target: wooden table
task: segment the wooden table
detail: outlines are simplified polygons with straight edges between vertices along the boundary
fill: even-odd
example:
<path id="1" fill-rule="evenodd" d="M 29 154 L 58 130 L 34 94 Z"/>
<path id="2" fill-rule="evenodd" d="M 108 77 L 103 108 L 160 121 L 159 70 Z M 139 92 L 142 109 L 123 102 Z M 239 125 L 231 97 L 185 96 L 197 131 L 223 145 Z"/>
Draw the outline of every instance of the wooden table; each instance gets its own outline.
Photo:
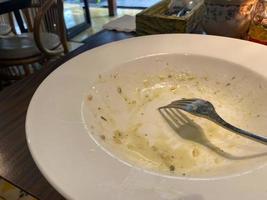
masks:
<path id="1" fill-rule="evenodd" d="M 68 60 L 87 50 L 88 50 L 106 43 L 127 38 L 133 37 L 135 34 L 110 31 L 102 31 L 91 37 L 91 39 L 84 45 L 60 59 L 38 72 L 14 84 L 0 92 L 0 176 L 10 181 L 14 184 L 28 192 L 39 199 L 55 200 L 64 199 L 46 180 L 42 175 L 36 166 L 31 156 L 26 142 L 25 133 L 25 124 L 26 112 L 32 96 L 37 88 L 44 79 L 55 69 Z"/>

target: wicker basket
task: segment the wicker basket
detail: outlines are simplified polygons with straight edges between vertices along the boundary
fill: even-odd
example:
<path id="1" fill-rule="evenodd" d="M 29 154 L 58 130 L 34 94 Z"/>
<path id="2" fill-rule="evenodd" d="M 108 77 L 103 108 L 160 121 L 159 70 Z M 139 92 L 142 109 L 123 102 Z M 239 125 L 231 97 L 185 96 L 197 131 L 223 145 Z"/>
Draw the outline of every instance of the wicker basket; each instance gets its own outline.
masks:
<path id="1" fill-rule="evenodd" d="M 170 0 L 164 0 L 149 8 L 148 8 L 136 15 L 136 31 L 138 35 L 160 34 L 163 33 L 190 33 L 195 29 L 202 19 L 204 11 L 204 4 L 202 0 L 194 7 L 190 13 L 182 17 L 170 16 L 165 15 L 168 9 L 168 5 L 170 2 Z"/>

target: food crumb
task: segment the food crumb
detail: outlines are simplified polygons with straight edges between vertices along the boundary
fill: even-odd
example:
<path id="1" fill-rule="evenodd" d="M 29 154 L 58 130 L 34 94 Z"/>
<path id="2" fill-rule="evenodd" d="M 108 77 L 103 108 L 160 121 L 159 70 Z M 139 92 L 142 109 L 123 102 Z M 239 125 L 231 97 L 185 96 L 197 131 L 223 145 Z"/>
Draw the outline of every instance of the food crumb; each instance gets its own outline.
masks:
<path id="1" fill-rule="evenodd" d="M 122 144 L 121 140 L 119 138 L 113 137 L 113 141 L 118 144 Z"/>
<path id="2" fill-rule="evenodd" d="M 234 76 L 230 79 L 233 80 L 237 77 Z"/>
<path id="3" fill-rule="evenodd" d="M 232 83 L 227 83 L 226 86 L 230 86 L 231 84 Z"/>
<path id="4" fill-rule="evenodd" d="M 195 157 L 199 156 L 200 153 L 198 149 L 196 148 L 194 148 L 192 152 L 193 157 Z"/>
<path id="5" fill-rule="evenodd" d="M 124 99 L 124 101 L 128 102 L 128 100 L 125 96 Z"/>
<path id="6" fill-rule="evenodd" d="M 175 166 L 174 165 L 170 165 L 169 168 L 170 171 L 175 171 Z"/>
<path id="7" fill-rule="evenodd" d="M 188 81 L 196 79 L 195 77 L 191 76 L 190 76 L 186 79 L 190 80 Z M 207 81 L 209 79 L 204 79 Z"/>
<path id="8" fill-rule="evenodd" d="M 100 80 L 102 77 L 102 75 L 100 73 L 98 77 Z"/>
<path id="9" fill-rule="evenodd" d="M 93 97 L 92 95 L 88 95 L 87 98 L 88 101 L 92 101 Z"/>
<path id="10" fill-rule="evenodd" d="M 182 173 L 182 176 L 186 176 L 186 173 Z"/>
<path id="11" fill-rule="evenodd" d="M 101 110 L 101 107 L 98 107 L 98 110 Z"/>
<path id="12" fill-rule="evenodd" d="M 132 103 L 130 104 L 136 104 L 136 101 L 134 100 L 130 102 Z"/>
<path id="13" fill-rule="evenodd" d="M 142 115 L 144 115 L 143 111 L 141 114 Z"/>
<path id="14" fill-rule="evenodd" d="M 146 86 L 148 86 L 149 82 L 148 80 L 143 80 L 143 84 Z"/>
<path id="15" fill-rule="evenodd" d="M 120 95 L 122 92 L 122 91 L 121 87 L 117 87 L 117 91 Z"/>
<path id="16" fill-rule="evenodd" d="M 160 75 L 159 78 L 160 80 L 164 80 L 166 78 L 164 76 Z"/>
<path id="17" fill-rule="evenodd" d="M 118 75 L 117 73 L 113 75 L 114 80 L 115 79 L 119 76 Z"/>
<path id="18" fill-rule="evenodd" d="M 107 121 L 107 119 L 105 117 L 101 116 L 100 117 L 101 119 L 105 121 Z"/>
<path id="19" fill-rule="evenodd" d="M 176 86 L 171 86 L 170 89 L 172 91 L 176 89 Z"/>
<path id="20" fill-rule="evenodd" d="M 100 137 L 103 141 L 104 140 L 106 139 L 105 135 L 100 135 Z"/>
<path id="21" fill-rule="evenodd" d="M 172 78 L 172 75 L 170 74 L 169 73 L 168 78 Z"/>
<path id="22" fill-rule="evenodd" d="M 121 132 L 119 130 L 115 130 L 114 133 L 113 137 L 113 141 L 118 144 L 122 144 L 121 140 L 122 138 L 121 139 L 122 135 Z"/>
<path id="23" fill-rule="evenodd" d="M 257 117 L 259 118 L 260 116 L 258 113 Z"/>
<path id="24" fill-rule="evenodd" d="M 140 92 L 142 90 L 140 88 L 136 88 L 136 92 Z"/>
<path id="25" fill-rule="evenodd" d="M 119 130 L 115 130 L 114 132 L 114 136 L 119 137 L 123 136 L 122 135 L 120 131 Z"/>
<path id="26" fill-rule="evenodd" d="M 215 95 L 219 92 L 221 91 L 218 90 L 214 92 Z"/>

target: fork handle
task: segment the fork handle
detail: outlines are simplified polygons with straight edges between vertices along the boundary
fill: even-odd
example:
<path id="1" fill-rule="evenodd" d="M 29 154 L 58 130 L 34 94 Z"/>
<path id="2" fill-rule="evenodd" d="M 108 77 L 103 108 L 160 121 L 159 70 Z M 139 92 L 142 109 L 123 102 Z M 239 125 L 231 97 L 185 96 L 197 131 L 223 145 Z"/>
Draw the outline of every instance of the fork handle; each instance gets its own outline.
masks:
<path id="1" fill-rule="evenodd" d="M 214 115 L 209 118 L 211 120 L 222 127 L 237 134 L 261 143 L 267 145 L 267 137 L 255 134 L 241 129 L 234 126 L 230 124 L 224 120 L 216 113 L 214 113 Z"/>

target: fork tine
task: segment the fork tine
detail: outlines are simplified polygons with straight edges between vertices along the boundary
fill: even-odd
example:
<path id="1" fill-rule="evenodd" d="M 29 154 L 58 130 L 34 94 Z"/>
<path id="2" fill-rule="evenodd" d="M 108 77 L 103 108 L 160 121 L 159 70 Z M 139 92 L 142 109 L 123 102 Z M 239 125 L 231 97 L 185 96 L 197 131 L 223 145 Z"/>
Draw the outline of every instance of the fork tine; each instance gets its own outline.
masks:
<path id="1" fill-rule="evenodd" d="M 172 109 L 170 109 L 171 113 L 178 119 L 183 123 L 184 123 L 184 124 L 188 122 L 189 121 L 185 120 L 182 116 L 181 118 L 181 115 L 178 115 L 181 113 L 177 110 L 179 109 L 175 109 L 175 111 Z M 178 112 L 175 112 L 176 111 Z"/>
<path id="2" fill-rule="evenodd" d="M 188 110 L 187 104 L 179 104 L 175 105 L 176 106 L 171 108 L 181 109 L 185 111 L 189 111 Z"/>
<path id="3" fill-rule="evenodd" d="M 171 102 L 171 105 L 182 104 L 190 104 L 194 102 L 192 101 L 182 101 L 178 100 L 178 101 Z"/>
<path id="4" fill-rule="evenodd" d="M 200 100 L 196 98 L 191 98 L 193 99 L 182 99 L 175 101 L 171 102 L 173 103 L 177 102 L 186 103 L 191 103 L 197 100 Z"/>
<path id="5" fill-rule="evenodd" d="M 175 102 L 177 103 L 169 104 L 174 107 L 181 106 L 186 106 L 190 105 L 190 103 L 182 102 Z"/>
<path id="6" fill-rule="evenodd" d="M 169 105 L 163 106 L 158 108 L 158 110 L 170 108 L 174 108 L 173 107 L 171 104 L 167 104 Z"/>
<path id="7" fill-rule="evenodd" d="M 194 101 L 187 99 L 185 100 L 181 99 L 179 100 L 174 101 L 171 103 L 181 102 L 185 102 L 190 103 Z"/>
<path id="8" fill-rule="evenodd" d="M 189 103 L 174 103 L 176 104 L 172 103 L 170 104 L 169 104 L 165 106 L 159 107 L 158 110 L 164 109 L 179 108 L 184 110 L 187 111 L 187 105 L 188 107 Z"/>
<path id="9" fill-rule="evenodd" d="M 192 121 L 189 117 L 179 110 L 180 109 L 175 108 L 175 111 L 176 109 L 177 113 L 179 113 L 179 114 L 187 123 L 191 123 Z"/>
<path id="10" fill-rule="evenodd" d="M 160 113 L 163 117 L 168 123 L 172 128 L 177 129 L 177 126 L 181 126 L 181 122 L 178 122 L 177 119 L 174 118 L 169 111 L 171 109 L 165 109 L 163 110 L 159 110 Z"/>
<path id="11" fill-rule="evenodd" d="M 172 115 L 175 113 L 171 110 L 173 109 L 166 109 L 165 111 L 171 120 L 172 120 L 173 124 L 180 126 L 184 123 L 181 119 L 176 117 L 176 115 Z"/>

